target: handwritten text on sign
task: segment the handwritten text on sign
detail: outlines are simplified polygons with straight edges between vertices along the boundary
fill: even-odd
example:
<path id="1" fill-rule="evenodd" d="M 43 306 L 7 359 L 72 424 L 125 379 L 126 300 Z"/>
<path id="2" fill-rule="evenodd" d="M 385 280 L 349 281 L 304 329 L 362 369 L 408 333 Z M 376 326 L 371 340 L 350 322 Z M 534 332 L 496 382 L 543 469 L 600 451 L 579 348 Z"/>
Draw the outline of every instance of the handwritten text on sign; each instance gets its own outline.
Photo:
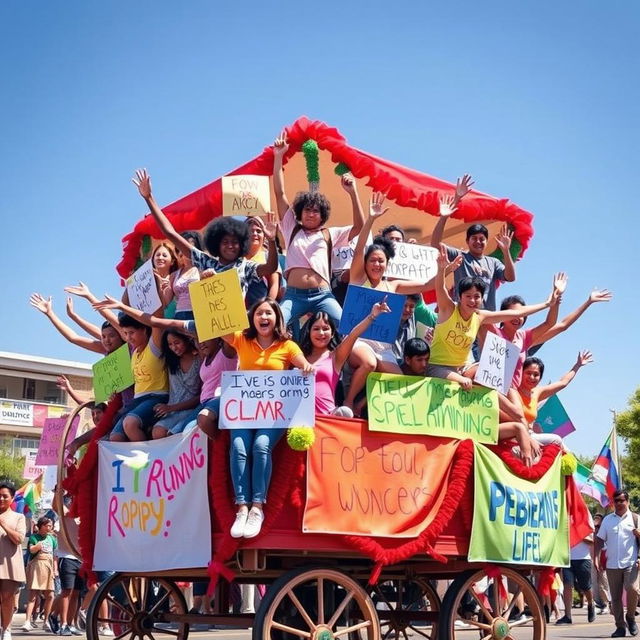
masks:
<path id="1" fill-rule="evenodd" d="M 457 383 L 438 378 L 428 378 L 378 373 L 371 373 L 367 380 L 367 394 L 370 430 L 410 434 L 420 434 L 462 439 L 470 438 L 480 442 L 495 444 L 498 439 L 498 400 L 496 391 L 482 387 L 474 387 L 469 391 L 465 391 Z"/>
<path id="2" fill-rule="evenodd" d="M 103 358 L 93 365 L 93 382 L 95 402 L 100 403 L 108 400 L 113 393 L 122 391 L 131 386 L 134 382 L 131 367 L 131 359 L 128 345 L 124 344 L 112 353 Z"/>
<path id="3" fill-rule="evenodd" d="M 160 440 L 132 443 L 119 443 L 104 441 L 99 442 L 99 470 L 94 570 L 111 570 L 151 571 L 174 568 L 205 567 L 211 558 L 210 536 L 202 533 L 210 531 L 207 489 L 207 438 L 200 430 L 194 430 Z M 190 514 L 185 518 L 185 509 Z"/>
<path id="4" fill-rule="evenodd" d="M 498 390 L 505 395 L 509 390 L 521 350 L 514 344 L 491 332 L 487 332 L 481 355 L 479 365 L 474 380 L 480 384 Z"/>
<path id="5" fill-rule="evenodd" d="M 227 429 L 247 428 L 252 429 L 272 428 L 276 429 L 303 426 L 313 427 L 315 420 L 315 380 L 313 375 L 303 375 L 299 369 L 285 371 L 249 371 L 223 372 L 219 422 L 220 428 Z"/>
<path id="6" fill-rule="evenodd" d="M 270 199 L 270 185 L 269 176 L 249 175 L 222 176 L 223 206 L 223 215 L 228 216 L 236 215 L 247 216 L 263 215 L 271 210 Z"/>
<path id="7" fill-rule="evenodd" d="M 438 252 L 436 248 L 408 243 L 394 243 L 395 256 L 389 261 L 385 275 L 389 278 L 425 282 L 436 276 L 437 271 L 437 260 Z"/>
<path id="8" fill-rule="evenodd" d="M 345 270 L 350 268 L 353 259 L 355 247 L 359 236 L 355 236 L 348 244 L 340 246 L 333 246 L 333 253 L 331 263 L 331 267 L 333 272 Z M 372 243 L 372 235 L 370 232 L 367 242 L 367 246 Z"/>
<path id="9" fill-rule="evenodd" d="M 347 291 L 339 328 L 341 334 L 346 335 L 370 313 L 373 305 L 386 297 L 387 304 L 392 312 L 380 314 L 369 326 L 361 337 L 387 343 L 393 343 L 397 336 L 405 300 L 405 296 L 359 286 L 349 285 Z"/>
<path id="10" fill-rule="evenodd" d="M 248 320 L 238 275 L 236 269 L 228 269 L 209 278 L 191 283 L 189 287 L 189 292 L 195 319 L 197 333 L 199 341 L 204 341 L 245 329 L 248 325 Z"/>
<path id="11" fill-rule="evenodd" d="M 564 479 L 561 473 L 561 457 L 557 456 L 551 468 L 538 481 L 529 481 L 516 476 L 499 457 L 485 447 L 476 445 L 474 465 L 474 509 L 472 530 L 468 557 L 470 561 L 544 565 L 553 566 L 569 566 L 569 536 L 564 491 Z"/>
<path id="12" fill-rule="evenodd" d="M 158 292 L 151 258 L 135 271 L 127 280 L 127 290 L 131 306 L 151 315 L 161 307 L 161 301 Z"/>
<path id="13" fill-rule="evenodd" d="M 23 473 L 23 478 L 29 480 L 37 478 L 44 473 L 45 469 L 45 465 L 37 465 L 36 462 L 37 456 L 37 452 L 33 451 L 28 451 L 25 457 L 25 463 Z"/>
<path id="14" fill-rule="evenodd" d="M 36 465 L 57 465 L 59 451 L 62 444 L 62 438 L 68 417 L 64 416 L 60 418 L 47 418 L 44 425 L 37 453 L 36 460 Z M 67 438 L 67 442 L 71 442 L 75 437 L 79 422 L 79 416 L 76 416 L 73 422 Z"/>
<path id="15" fill-rule="evenodd" d="M 318 416 L 316 424 L 316 441 L 307 454 L 307 498 L 303 522 L 303 531 L 312 532 L 401 537 L 416 537 L 435 517 L 446 493 L 448 473 L 458 441 L 440 441 L 435 439 L 370 433 L 362 421 L 337 421 L 329 416 Z"/>

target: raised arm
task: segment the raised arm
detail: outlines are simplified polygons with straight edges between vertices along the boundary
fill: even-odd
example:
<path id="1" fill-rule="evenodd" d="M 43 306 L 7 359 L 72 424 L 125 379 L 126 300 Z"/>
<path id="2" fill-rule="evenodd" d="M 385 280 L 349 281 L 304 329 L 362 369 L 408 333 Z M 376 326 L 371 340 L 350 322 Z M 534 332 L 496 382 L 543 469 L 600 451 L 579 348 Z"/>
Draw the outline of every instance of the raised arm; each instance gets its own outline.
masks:
<path id="1" fill-rule="evenodd" d="M 105 351 L 101 341 L 79 335 L 59 319 L 53 310 L 51 296 L 47 299 L 43 298 L 39 293 L 33 293 L 30 298 L 30 304 L 45 315 L 46 315 L 57 330 L 70 342 L 75 345 L 96 353 L 105 354 Z"/>
<path id="2" fill-rule="evenodd" d="M 508 225 L 505 223 L 501 228 L 500 232 L 496 237 L 497 246 L 501 249 L 503 255 L 504 273 L 505 282 L 514 282 L 516 278 L 515 264 L 510 252 L 513 236 L 513 231 L 509 230 Z"/>
<path id="3" fill-rule="evenodd" d="M 457 179 L 455 191 L 454 195 L 441 195 L 439 211 L 440 216 L 435 226 L 432 234 L 430 243 L 432 247 L 439 248 L 443 238 L 445 226 L 449 218 L 457 209 L 458 204 L 466 194 L 470 191 L 473 181 L 469 174 L 464 174 L 462 178 Z"/>
<path id="4" fill-rule="evenodd" d="M 594 361 L 590 351 L 585 350 L 579 353 L 576 362 L 570 371 L 563 375 L 559 381 L 540 387 L 537 394 L 539 402 L 557 393 L 568 386 L 568 385 L 575 377 L 580 368 Z"/>
<path id="5" fill-rule="evenodd" d="M 367 279 L 365 268 L 364 254 L 368 237 L 375 220 L 379 218 L 387 212 L 389 208 L 383 208 L 385 197 L 384 193 L 374 192 L 371 197 L 368 217 L 358 235 L 353 258 L 349 272 L 349 283 L 356 285 L 362 285 Z"/>
<path id="6" fill-rule="evenodd" d="M 289 148 L 286 136 L 286 130 L 283 130 L 280 135 L 275 141 L 273 147 L 274 160 L 273 169 L 273 186 L 276 199 L 276 206 L 279 219 L 282 220 L 290 205 L 285 193 L 283 163 L 283 158 Z"/>
<path id="7" fill-rule="evenodd" d="M 64 288 L 65 292 L 84 298 L 92 305 L 98 301 L 98 298 L 94 295 L 86 284 L 80 281 L 78 285 L 68 286 Z M 108 309 L 100 309 L 99 312 L 102 317 L 119 333 L 124 341 L 124 333 L 120 327 L 117 315 Z M 126 301 L 128 301 L 128 296 L 125 288 Z"/>
<path id="8" fill-rule="evenodd" d="M 147 204 L 154 219 L 167 239 L 168 239 L 187 256 L 191 256 L 192 245 L 178 233 L 157 203 L 153 197 L 150 177 L 145 169 L 138 169 L 132 181 L 137 187 L 140 194 Z"/>
<path id="9" fill-rule="evenodd" d="M 439 244 L 439 254 L 437 259 L 438 269 L 435 279 L 435 284 L 436 300 L 438 311 L 438 318 L 437 323 L 441 323 L 447 320 L 453 312 L 455 307 L 455 303 L 451 297 L 446 287 L 445 280 L 449 268 L 455 269 L 460 263 L 462 259 L 460 255 L 450 264 L 445 245 Z"/>
<path id="10" fill-rule="evenodd" d="M 568 280 L 567 275 L 563 272 L 558 272 L 554 277 L 551 298 L 552 302 L 545 321 L 532 329 L 531 338 L 532 336 L 531 346 L 537 345 L 542 343 L 542 338 L 557 322 L 558 315 L 563 293 L 565 292 Z"/>
<path id="11" fill-rule="evenodd" d="M 79 316 L 75 311 L 73 305 L 73 299 L 67 296 L 66 307 L 67 316 L 77 324 L 91 336 L 99 340 L 101 339 L 101 331 L 99 327 Z"/>
<path id="12" fill-rule="evenodd" d="M 84 403 L 90 400 L 94 395 L 90 393 L 83 393 L 76 390 L 73 387 L 66 376 L 61 375 L 56 378 L 56 384 L 59 388 L 63 390 L 79 405 Z"/>
<path id="13" fill-rule="evenodd" d="M 349 173 L 343 175 L 341 179 L 341 185 L 349 195 L 352 203 L 352 215 L 353 223 L 352 228 L 349 234 L 349 240 L 352 240 L 360 232 L 363 227 L 365 222 L 365 218 L 362 206 L 359 197 L 355 178 Z"/>
<path id="14" fill-rule="evenodd" d="M 267 262 L 259 265 L 257 269 L 257 275 L 262 278 L 268 278 L 278 270 L 278 256 L 277 247 L 275 241 L 278 229 L 278 226 L 273 213 L 269 213 L 264 228 L 265 236 L 268 242 Z"/>
<path id="15" fill-rule="evenodd" d="M 526 317 L 551 306 L 552 302 L 552 295 L 545 302 L 532 305 L 527 305 L 516 309 L 500 311 L 488 311 L 484 310 L 478 311 L 480 318 L 481 324 L 506 322 L 511 319 L 519 317 Z"/>
<path id="16" fill-rule="evenodd" d="M 360 323 L 358 323 L 336 348 L 334 352 L 334 367 L 337 372 L 341 371 L 351 352 L 356 341 L 376 319 L 381 313 L 387 313 L 391 311 L 386 301 L 386 295 L 381 302 L 376 303 L 372 306 L 370 314 L 365 317 Z"/>

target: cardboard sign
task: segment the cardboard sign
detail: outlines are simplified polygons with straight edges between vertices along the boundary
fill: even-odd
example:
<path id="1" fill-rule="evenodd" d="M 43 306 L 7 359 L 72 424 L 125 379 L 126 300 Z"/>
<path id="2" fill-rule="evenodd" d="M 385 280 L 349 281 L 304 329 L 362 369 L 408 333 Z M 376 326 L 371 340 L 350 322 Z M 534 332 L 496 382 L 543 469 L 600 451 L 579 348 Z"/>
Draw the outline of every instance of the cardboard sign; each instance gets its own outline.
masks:
<path id="1" fill-rule="evenodd" d="M 92 366 L 93 376 L 93 385 L 95 402 L 99 403 L 107 401 L 113 393 L 122 391 L 133 385 L 134 381 L 131 366 L 131 358 L 128 345 L 124 344 L 113 352 L 100 360 Z"/>
<path id="2" fill-rule="evenodd" d="M 461 439 L 470 438 L 479 442 L 496 444 L 498 440 L 498 399 L 496 391 L 479 386 L 466 391 L 457 383 L 438 378 L 429 378 L 378 373 L 371 373 L 367 379 L 368 422 L 370 430 L 406 434 L 419 434 Z"/>
<path id="3" fill-rule="evenodd" d="M 313 375 L 303 375 L 299 369 L 286 371 L 227 371 L 222 374 L 222 388 L 219 417 L 219 426 L 223 429 L 279 429 L 297 426 L 313 427 L 315 423 L 315 379 Z"/>
<path id="4" fill-rule="evenodd" d="M 190 283 L 189 290 L 199 340 L 204 341 L 245 329 L 249 326 L 247 314 L 237 271 L 233 268 L 206 279 Z"/>
<path id="5" fill-rule="evenodd" d="M 474 380 L 481 385 L 495 389 L 506 395 L 509 390 L 521 351 L 517 346 L 492 332 L 487 332 Z"/>
<path id="6" fill-rule="evenodd" d="M 342 271 L 350 268 L 354 254 L 354 250 L 358 240 L 357 234 L 347 245 L 333 247 L 332 259 L 331 264 L 332 272 Z M 367 241 L 367 245 L 372 244 L 372 236 L 370 232 Z"/>
<path id="7" fill-rule="evenodd" d="M 157 287 L 151 259 L 148 260 L 126 280 L 130 306 L 149 314 L 152 314 L 160 308 L 162 304 L 157 290 Z"/>
<path id="8" fill-rule="evenodd" d="M 25 456 L 25 463 L 23 473 L 23 478 L 27 480 L 32 480 L 37 478 L 44 473 L 45 469 L 44 465 L 36 465 L 37 451 L 29 451 Z"/>
<path id="9" fill-rule="evenodd" d="M 474 457 L 474 514 L 468 558 L 472 562 L 493 562 L 560 567 L 569 565 L 569 533 L 564 490 L 564 478 L 561 474 L 561 456 L 557 456 L 551 468 L 538 481 L 529 481 L 516 476 L 499 457 L 485 447 L 476 445 Z"/>
<path id="10" fill-rule="evenodd" d="M 405 296 L 353 285 L 349 285 L 345 299 L 339 330 L 342 335 L 346 335 L 370 313 L 373 305 L 386 297 L 387 304 L 391 309 L 391 313 L 382 313 L 370 325 L 361 337 L 392 344 L 397 336 L 405 300 Z"/>
<path id="11" fill-rule="evenodd" d="M 36 465 L 57 465 L 59 450 L 61 446 L 63 433 L 68 417 L 67 415 L 60 418 L 50 418 L 46 419 L 39 445 L 36 460 Z M 73 422 L 66 442 L 70 442 L 75 438 L 79 422 L 79 416 L 76 416 Z"/>
<path id="12" fill-rule="evenodd" d="M 388 278 L 422 282 L 426 282 L 435 276 L 437 272 L 437 262 L 438 250 L 432 247 L 408 243 L 394 243 L 395 255 L 388 263 L 385 274 Z"/>
<path id="13" fill-rule="evenodd" d="M 369 433 L 363 421 L 349 420 L 338 421 L 330 416 L 318 416 L 316 424 L 316 440 L 307 453 L 307 495 L 303 521 L 303 532 L 332 533 L 392 537 L 414 537 L 427 527 L 438 512 L 446 493 L 449 470 L 458 442 L 432 439 Z"/>
<path id="14" fill-rule="evenodd" d="M 179 568 L 206 567 L 211 558 L 211 527 L 207 489 L 207 438 L 198 428 L 178 435 L 157 440 L 132 443 L 120 443 L 105 441 L 99 443 L 99 470 L 96 515 L 96 530 L 94 570 L 154 571 Z"/>
<path id="15" fill-rule="evenodd" d="M 231 176 L 223 176 L 221 180 L 223 200 L 223 216 L 258 216 L 263 215 L 271 211 L 269 176 L 251 175 L 233 175 Z"/>
<path id="16" fill-rule="evenodd" d="M 558 396 L 554 394 L 538 406 L 538 415 L 535 423 L 540 429 L 541 433 L 552 433 L 564 437 L 577 430 L 568 415 Z"/>

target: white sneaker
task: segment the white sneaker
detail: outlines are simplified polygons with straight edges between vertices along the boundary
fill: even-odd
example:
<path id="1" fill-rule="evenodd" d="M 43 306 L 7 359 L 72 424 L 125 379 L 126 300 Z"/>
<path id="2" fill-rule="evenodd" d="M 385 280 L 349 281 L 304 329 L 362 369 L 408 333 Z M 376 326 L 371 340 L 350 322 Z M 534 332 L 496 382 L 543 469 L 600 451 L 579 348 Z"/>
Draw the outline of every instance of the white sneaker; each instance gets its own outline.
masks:
<path id="1" fill-rule="evenodd" d="M 12 640 L 11 631 L 8 627 L 7 629 L 3 629 L 1 639 L 4 640 Z"/>
<path id="2" fill-rule="evenodd" d="M 114 632 L 112 630 L 109 626 L 105 625 L 98 627 L 98 635 L 111 637 L 115 636 Z"/>
<path id="3" fill-rule="evenodd" d="M 70 625 L 69 628 L 72 634 L 72 635 L 79 636 L 80 636 L 84 635 L 84 633 L 76 627 L 72 625 Z"/>
<path id="4" fill-rule="evenodd" d="M 31 622 L 27 620 L 21 627 L 21 631 L 29 632 L 35 629 L 36 628 L 35 626 L 31 624 Z"/>
<path id="5" fill-rule="evenodd" d="M 249 513 L 247 509 L 240 509 L 236 514 L 235 520 L 231 528 L 230 533 L 231 537 L 235 538 L 239 538 L 243 537 Z"/>
<path id="6" fill-rule="evenodd" d="M 254 538 L 260 533 L 264 517 L 263 511 L 261 509 L 253 508 L 249 511 L 244 530 L 244 538 Z"/>

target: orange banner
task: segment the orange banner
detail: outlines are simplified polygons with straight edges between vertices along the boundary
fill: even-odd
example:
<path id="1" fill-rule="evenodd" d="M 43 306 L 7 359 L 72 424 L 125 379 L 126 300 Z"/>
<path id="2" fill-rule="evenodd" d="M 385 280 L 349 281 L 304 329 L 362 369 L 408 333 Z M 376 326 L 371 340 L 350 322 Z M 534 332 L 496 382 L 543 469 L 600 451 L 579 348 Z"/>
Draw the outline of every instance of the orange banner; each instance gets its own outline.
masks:
<path id="1" fill-rule="evenodd" d="M 365 421 L 316 416 L 316 440 L 307 453 L 307 497 L 303 522 L 303 532 L 332 533 L 389 537 L 415 537 L 428 526 L 437 513 L 445 496 L 450 465 L 459 441 L 420 435 L 407 436 L 369 431 Z"/>

